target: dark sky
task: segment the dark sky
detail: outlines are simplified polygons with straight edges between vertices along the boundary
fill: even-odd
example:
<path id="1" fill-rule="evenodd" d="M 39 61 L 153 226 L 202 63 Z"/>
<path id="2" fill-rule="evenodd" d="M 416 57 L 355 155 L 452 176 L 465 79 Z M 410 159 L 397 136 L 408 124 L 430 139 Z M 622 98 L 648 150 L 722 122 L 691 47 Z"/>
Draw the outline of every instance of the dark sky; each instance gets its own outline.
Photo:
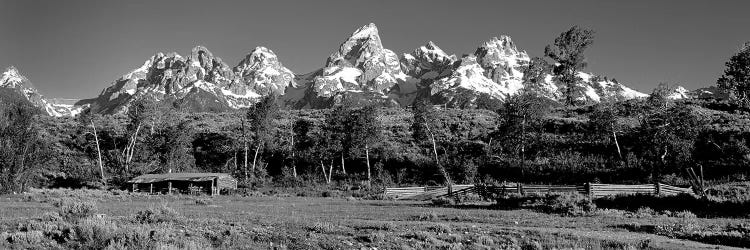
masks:
<path id="1" fill-rule="evenodd" d="M 114 80 L 139 66 L 154 53 L 174 51 L 186 56 L 195 45 L 204 45 L 232 67 L 255 46 L 266 46 L 275 51 L 285 65 L 296 73 L 307 73 L 323 66 L 325 59 L 357 28 L 371 22 L 377 23 L 384 46 L 398 53 L 408 52 L 432 40 L 447 52 L 459 55 L 472 52 L 483 42 L 494 36 L 509 34 L 519 47 L 533 56 L 541 56 L 545 45 L 551 43 L 556 36 L 574 24 L 594 29 L 597 33 L 594 44 L 587 52 L 589 71 L 614 78 L 643 92 L 650 92 L 657 83 L 666 82 L 682 85 L 690 89 L 714 84 L 723 70 L 725 61 L 746 41 L 750 41 L 750 1 L 693 1 L 681 0 L 641 1 L 575 0 L 526 1 L 472 0 L 447 1 L 431 0 L 386 1 L 319 0 L 281 1 L 187 1 L 31 0 L 0 0 L 0 68 L 15 65 L 48 97 L 81 98 L 93 97 Z"/>

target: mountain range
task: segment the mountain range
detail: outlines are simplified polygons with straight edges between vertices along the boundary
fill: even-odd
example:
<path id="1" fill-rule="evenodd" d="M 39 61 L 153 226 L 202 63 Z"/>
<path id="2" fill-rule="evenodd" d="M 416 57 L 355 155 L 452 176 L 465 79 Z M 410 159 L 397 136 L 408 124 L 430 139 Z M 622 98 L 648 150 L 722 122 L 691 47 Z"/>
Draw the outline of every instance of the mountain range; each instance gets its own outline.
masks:
<path id="1" fill-rule="evenodd" d="M 483 43 L 472 53 L 460 57 L 447 53 L 431 41 L 407 53 L 399 55 L 383 46 L 377 27 L 372 23 L 358 29 L 342 42 L 323 63 L 321 68 L 305 74 L 296 74 L 283 65 L 274 51 L 265 47 L 256 47 L 234 66 L 230 66 L 203 46 L 197 46 L 185 57 L 175 53 L 157 53 L 149 58 L 139 67 L 116 79 L 96 97 L 81 100 L 47 99 L 16 68 L 10 67 L 2 75 L 0 90 L 27 101 L 53 116 L 73 116 L 84 111 L 101 114 L 114 114 L 126 112 L 135 100 L 146 98 L 170 102 L 177 108 L 195 112 L 219 112 L 248 107 L 267 95 L 278 95 L 286 107 L 299 109 L 310 108 L 327 108 L 337 104 L 376 104 L 384 106 L 409 106 L 418 98 L 429 98 L 433 103 L 459 107 L 470 106 L 481 95 L 502 100 L 524 89 L 557 101 L 562 101 L 564 85 L 557 81 L 550 70 L 538 73 L 541 80 L 532 85 L 525 83 L 524 72 L 532 61 L 526 52 L 519 49 L 509 36 L 494 37 Z M 614 80 L 584 72 L 577 72 L 580 79 L 578 100 L 587 103 L 638 98 L 648 96 Z M 676 91 L 673 98 L 682 98 L 692 94 Z"/>

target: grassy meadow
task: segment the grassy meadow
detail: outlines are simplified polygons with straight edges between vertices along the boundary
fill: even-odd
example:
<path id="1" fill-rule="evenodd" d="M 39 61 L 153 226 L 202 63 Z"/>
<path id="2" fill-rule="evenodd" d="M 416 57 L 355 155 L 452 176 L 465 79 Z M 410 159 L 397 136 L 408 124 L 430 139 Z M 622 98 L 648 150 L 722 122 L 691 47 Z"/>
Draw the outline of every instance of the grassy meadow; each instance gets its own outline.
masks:
<path id="1" fill-rule="evenodd" d="M 285 194 L 242 196 L 184 196 L 149 195 L 117 191 L 55 190 L 36 189 L 26 193 L 0 197 L 0 248 L 19 249 L 717 249 L 729 249 L 733 246 L 742 246 L 744 228 L 703 238 L 664 233 L 675 228 L 698 227 L 694 232 L 710 230 L 721 231 L 733 225 L 748 225 L 750 220 L 742 218 L 699 218 L 691 213 L 663 213 L 647 209 L 632 210 L 596 209 L 588 213 L 574 216 L 523 208 L 507 209 L 488 202 L 466 202 L 461 205 L 435 205 L 430 202 L 379 200 L 366 200 L 350 197 L 301 197 Z"/>

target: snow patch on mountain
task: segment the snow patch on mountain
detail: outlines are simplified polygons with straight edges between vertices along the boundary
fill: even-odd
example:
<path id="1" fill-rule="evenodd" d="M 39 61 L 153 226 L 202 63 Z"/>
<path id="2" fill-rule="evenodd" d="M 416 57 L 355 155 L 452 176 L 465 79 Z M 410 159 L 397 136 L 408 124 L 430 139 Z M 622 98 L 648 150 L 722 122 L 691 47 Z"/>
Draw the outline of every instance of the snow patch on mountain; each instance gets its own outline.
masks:
<path id="1" fill-rule="evenodd" d="M 348 36 L 326 60 L 322 68 L 306 74 L 296 75 L 281 63 L 278 56 L 268 47 L 256 47 L 235 66 L 230 67 L 203 46 L 196 46 L 185 58 L 176 53 L 158 53 L 150 57 L 139 67 L 121 76 L 95 98 L 81 101 L 75 105 L 46 102 L 51 108 L 49 114 L 72 114 L 71 108 L 88 106 L 93 113 L 111 114 L 125 112 L 133 101 L 146 97 L 158 100 L 175 100 L 175 105 L 214 105 L 211 110 L 247 108 L 268 94 L 280 95 L 287 106 L 294 108 L 326 108 L 346 100 L 358 103 L 373 102 L 409 106 L 418 97 L 428 97 L 436 104 L 465 103 L 482 94 L 501 100 L 524 91 L 532 91 L 539 95 L 562 102 L 567 86 L 557 80 L 549 69 L 534 73 L 544 79 L 525 84 L 524 73 L 531 62 L 529 55 L 515 44 L 509 35 L 500 35 L 480 44 L 474 53 L 460 57 L 445 51 L 432 41 L 400 56 L 383 46 L 377 27 L 372 23 L 359 28 Z M 579 101 L 588 102 L 641 98 L 647 95 L 612 80 L 589 73 L 577 72 L 582 80 L 576 88 Z M 28 82 L 14 71 L 3 73 L 1 84 L 14 86 Z M 36 89 L 22 88 L 20 92 L 27 96 L 36 94 Z M 196 110 L 205 110 L 196 106 Z"/>
<path id="2" fill-rule="evenodd" d="M 2 77 L 1 79 L 0 77 L 0 87 L 11 88 L 16 88 L 20 87 L 26 82 L 28 82 L 28 79 L 21 75 L 18 71 L 14 66 L 10 66 L 3 72 Z"/>
<path id="3" fill-rule="evenodd" d="M 681 86 L 677 86 L 667 97 L 669 99 L 676 100 L 681 99 L 685 99 L 690 98 L 690 96 L 689 91 L 685 88 Z"/>
<path id="4" fill-rule="evenodd" d="M 25 76 L 22 75 L 15 66 L 10 66 L 2 73 L 2 77 L 0 77 L 0 88 L 7 88 L 19 94 L 34 106 L 39 108 L 49 115 L 57 117 L 74 115 L 81 111 L 75 107 L 64 105 L 58 105 L 44 97 Z"/>
<path id="5" fill-rule="evenodd" d="M 515 93 L 523 87 L 518 81 L 508 81 L 501 83 L 497 83 L 486 76 L 485 69 L 478 64 L 475 56 L 471 55 L 461 59 L 461 65 L 455 70 L 451 76 L 435 81 L 431 86 L 431 95 L 436 95 L 442 92 L 457 89 L 470 90 L 479 93 L 486 93 L 495 98 L 504 99 L 511 93 Z"/>

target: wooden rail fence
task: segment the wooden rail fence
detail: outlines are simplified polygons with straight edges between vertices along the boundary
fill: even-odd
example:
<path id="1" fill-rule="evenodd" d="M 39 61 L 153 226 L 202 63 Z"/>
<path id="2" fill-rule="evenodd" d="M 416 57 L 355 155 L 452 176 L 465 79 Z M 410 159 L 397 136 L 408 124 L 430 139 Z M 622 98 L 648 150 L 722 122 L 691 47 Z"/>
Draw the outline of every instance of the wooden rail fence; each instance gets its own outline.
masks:
<path id="1" fill-rule="evenodd" d="M 514 193 L 519 194 L 573 193 L 578 193 L 586 195 L 593 198 L 598 198 L 607 196 L 640 194 L 669 196 L 685 193 L 694 194 L 691 188 L 682 188 L 660 183 L 654 184 L 627 185 L 619 184 L 603 184 L 587 183 L 580 185 L 527 185 L 519 183 L 515 184 L 508 184 L 496 186 L 490 185 L 452 185 L 452 193 L 448 193 L 448 187 L 438 186 L 385 188 L 385 196 L 400 200 L 429 200 L 434 198 L 459 195 L 469 193 L 473 193 L 478 194 L 483 197 L 492 197 Z"/>

